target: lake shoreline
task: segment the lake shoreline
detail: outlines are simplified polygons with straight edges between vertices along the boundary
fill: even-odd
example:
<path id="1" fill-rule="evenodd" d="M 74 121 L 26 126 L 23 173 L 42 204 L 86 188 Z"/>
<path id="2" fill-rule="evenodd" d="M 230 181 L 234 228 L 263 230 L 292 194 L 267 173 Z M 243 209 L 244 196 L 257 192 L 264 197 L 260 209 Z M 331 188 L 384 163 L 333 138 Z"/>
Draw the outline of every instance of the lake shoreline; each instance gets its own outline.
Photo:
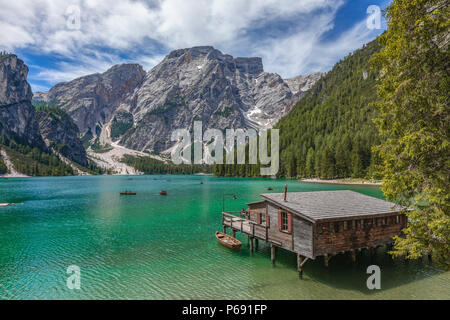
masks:
<path id="1" fill-rule="evenodd" d="M 307 179 L 302 179 L 298 180 L 301 182 L 314 183 L 331 184 L 348 185 L 368 185 L 381 186 L 383 182 L 379 181 L 369 181 L 362 179 L 344 178 L 346 179 L 325 179 L 313 178 L 309 178 Z"/>

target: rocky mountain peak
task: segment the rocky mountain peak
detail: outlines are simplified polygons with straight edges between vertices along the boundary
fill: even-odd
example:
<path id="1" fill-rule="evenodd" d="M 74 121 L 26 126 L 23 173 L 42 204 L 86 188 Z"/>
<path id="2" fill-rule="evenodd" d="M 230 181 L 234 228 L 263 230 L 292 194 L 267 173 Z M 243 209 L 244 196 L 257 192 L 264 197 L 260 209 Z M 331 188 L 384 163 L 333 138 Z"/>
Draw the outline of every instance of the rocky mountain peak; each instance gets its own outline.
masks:
<path id="1" fill-rule="evenodd" d="M 88 132 L 95 134 L 101 130 L 101 126 L 109 119 L 116 108 L 143 80 L 146 74 L 142 66 L 138 64 L 120 64 L 112 67 L 102 74 L 97 73 L 81 77 L 68 82 L 63 82 L 58 84 L 53 87 L 46 93 L 39 92 L 34 95 L 33 99 L 61 107 L 71 116 L 79 128 L 82 135 Z"/>
<path id="2" fill-rule="evenodd" d="M 97 138 L 101 144 L 121 145 L 133 150 L 160 152 L 167 150 L 173 146 L 170 136 L 172 131 L 179 128 L 191 128 L 194 121 L 202 120 L 204 128 L 270 128 L 284 115 L 288 112 L 297 101 L 302 90 L 315 79 L 297 79 L 285 81 L 278 74 L 264 72 L 262 59 L 258 57 L 235 57 L 223 53 L 211 46 L 199 46 L 172 51 L 157 65 L 146 73 L 139 65 L 120 65 L 114 66 L 102 74 L 95 74 L 57 85 L 50 90 L 47 95 L 39 94 L 35 96 L 39 99 L 46 99 L 65 109 L 74 120 L 83 135 L 88 133 Z"/>
<path id="3" fill-rule="evenodd" d="M 28 68 L 23 61 L 13 54 L 4 55 L 0 54 L 0 133 L 14 139 L 20 138 L 21 142 L 25 142 L 31 145 L 46 148 L 39 132 L 39 127 L 35 117 L 35 110 L 31 103 L 32 93 L 31 87 L 27 81 Z"/>
<path id="4" fill-rule="evenodd" d="M 187 63 L 185 64 L 197 63 L 198 69 L 202 69 L 203 65 L 207 63 L 217 63 L 226 67 L 227 71 L 232 72 L 238 70 L 242 73 L 254 75 L 256 76 L 264 71 L 261 57 L 249 57 L 251 58 L 241 57 L 234 58 L 231 55 L 225 54 L 211 46 L 199 46 L 190 48 L 174 50 L 162 61 L 162 65 L 173 63 L 175 60 L 178 64 Z"/>
<path id="5" fill-rule="evenodd" d="M 317 72 L 309 75 L 304 75 L 298 76 L 293 78 L 285 79 L 284 80 L 294 95 L 297 94 L 308 91 L 308 90 L 325 74 L 321 72 Z"/>
<path id="6" fill-rule="evenodd" d="M 13 54 L 9 54 L 0 56 L 0 105 L 14 104 L 23 101 L 31 100 L 32 95 L 32 91 L 30 86 L 26 80 L 28 73 L 28 68 L 23 61 Z"/>

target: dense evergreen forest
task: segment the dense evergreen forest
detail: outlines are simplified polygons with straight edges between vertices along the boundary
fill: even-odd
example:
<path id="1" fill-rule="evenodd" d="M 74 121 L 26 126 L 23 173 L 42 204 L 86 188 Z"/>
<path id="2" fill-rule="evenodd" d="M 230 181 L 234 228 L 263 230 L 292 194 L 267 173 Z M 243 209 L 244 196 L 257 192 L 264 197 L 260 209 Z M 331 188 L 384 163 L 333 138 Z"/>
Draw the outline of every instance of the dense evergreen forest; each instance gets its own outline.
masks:
<path id="1" fill-rule="evenodd" d="M 0 156 L 0 174 L 6 174 L 8 171 L 6 166 L 2 158 Z"/>
<path id="2" fill-rule="evenodd" d="M 376 39 L 336 64 L 333 69 L 318 81 L 315 85 L 275 127 L 280 130 L 280 169 L 278 175 L 286 177 L 318 177 L 327 179 L 348 177 L 363 178 L 378 178 L 375 173 L 375 166 L 378 162 L 377 158 L 371 151 L 372 147 L 380 143 L 377 130 L 372 120 L 376 114 L 376 110 L 373 104 L 377 99 L 376 86 L 377 74 L 371 70 L 369 61 L 373 54 L 381 49 Z M 214 174 L 220 176 L 259 176 L 259 165 L 215 165 Z"/>
<path id="3" fill-rule="evenodd" d="M 59 176 L 74 175 L 73 169 L 67 165 L 54 155 L 47 152 L 43 151 L 38 148 L 16 142 L 11 139 L 7 139 L 3 134 L 0 138 L 0 147 L 5 150 L 16 170 L 26 175 L 33 176 Z"/>
<path id="4" fill-rule="evenodd" d="M 149 157 L 136 157 L 129 155 L 125 155 L 121 161 L 128 165 L 133 167 L 138 170 L 146 174 L 183 174 L 206 173 L 212 173 L 212 166 L 208 165 L 175 165 L 171 163 L 165 163 L 156 159 Z"/>

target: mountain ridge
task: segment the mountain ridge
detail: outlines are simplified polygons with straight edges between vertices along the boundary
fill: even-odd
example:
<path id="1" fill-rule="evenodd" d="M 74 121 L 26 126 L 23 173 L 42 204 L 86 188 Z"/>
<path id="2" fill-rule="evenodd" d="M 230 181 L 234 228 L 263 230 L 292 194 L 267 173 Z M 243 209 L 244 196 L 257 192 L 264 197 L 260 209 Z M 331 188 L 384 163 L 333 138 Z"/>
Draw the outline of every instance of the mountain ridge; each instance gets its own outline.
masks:
<path id="1" fill-rule="evenodd" d="M 133 85 L 128 86 L 120 95 L 121 99 L 109 99 L 105 96 L 99 97 L 96 90 L 83 90 L 82 94 L 77 94 L 76 89 L 83 82 L 90 88 L 96 88 L 103 74 L 94 74 L 57 84 L 46 93 L 39 92 L 33 97 L 36 102 L 51 102 L 66 110 L 73 117 L 79 128 L 82 135 L 89 135 L 91 142 L 97 141 L 102 144 L 108 144 L 112 140 L 123 146 L 134 150 L 159 153 L 171 148 L 174 144 L 170 139 L 171 132 L 177 128 L 190 129 L 194 120 L 201 120 L 207 128 L 271 128 L 280 117 L 288 112 L 306 90 L 297 87 L 295 94 L 292 90 L 294 81 L 290 81 L 290 85 L 277 74 L 264 72 L 262 59 L 258 57 L 235 57 L 223 53 L 210 45 L 173 50 L 158 64 L 146 73 L 136 72 L 136 77 L 132 78 Z M 316 81 L 322 76 L 321 72 L 302 78 L 305 83 Z M 114 66 L 106 71 L 111 73 L 118 66 Z M 138 65 L 134 64 L 135 68 L 144 70 Z M 107 104 L 101 102 L 113 100 Z M 89 104 L 87 100 L 96 102 Z"/>

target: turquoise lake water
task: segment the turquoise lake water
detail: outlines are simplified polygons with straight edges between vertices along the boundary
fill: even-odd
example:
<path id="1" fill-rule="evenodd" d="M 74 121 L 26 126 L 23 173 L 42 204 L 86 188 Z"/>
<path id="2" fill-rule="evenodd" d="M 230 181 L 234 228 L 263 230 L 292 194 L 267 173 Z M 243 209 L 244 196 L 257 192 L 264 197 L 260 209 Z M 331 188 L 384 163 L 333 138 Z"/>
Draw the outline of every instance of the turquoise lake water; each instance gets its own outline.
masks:
<path id="1" fill-rule="evenodd" d="M 375 186 L 349 186 L 301 183 L 293 180 L 276 180 L 237 178 L 217 178 L 209 176 L 98 176 L 0 179 L 0 203 L 23 203 L 0 208 L 0 299 L 325 299 L 450 299 L 450 275 L 428 260 L 414 261 L 392 260 L 381 247 L 372 260 L 367 252 L 358 255 L 356 264 L 346 255 L 339 255 L 332 258 L 328 269 L 324 268 L 322 258 L 306 263 L 302 280 L 298 279 L 295 254 L 278 249 L 275 267 L 270 264 L 270 248 L 261 242 L 256 252 L 251 255 L 246 237 L 238 235 L 244 246 L 238 251 L 232 251 L 217 243 L 214 233 L 221 228 L 222 192 L 236 192 L 238 200 L 227 199 L 226 210 L 239 210 L 248 202 L 259 200 L 259 194 L 268 192 L 266 187 L 273 186 L 273 192 L 281 192 L 286 182 L 290 191 L 310 191 L 348 189 L 381 198 L 384 194 Z M 366 269 L 371 263 L 381 267 L 381 290 L 368 290 Z M 67 269 L 71 265 L 78 265 L 81 271 L 81 290 L 71 290 L 66 287 Z M 120 196 L 119 191 L 136 190 L 137 196 Z M 157 195 L 161 189 L 168 190 L 168 197 Z"/>

